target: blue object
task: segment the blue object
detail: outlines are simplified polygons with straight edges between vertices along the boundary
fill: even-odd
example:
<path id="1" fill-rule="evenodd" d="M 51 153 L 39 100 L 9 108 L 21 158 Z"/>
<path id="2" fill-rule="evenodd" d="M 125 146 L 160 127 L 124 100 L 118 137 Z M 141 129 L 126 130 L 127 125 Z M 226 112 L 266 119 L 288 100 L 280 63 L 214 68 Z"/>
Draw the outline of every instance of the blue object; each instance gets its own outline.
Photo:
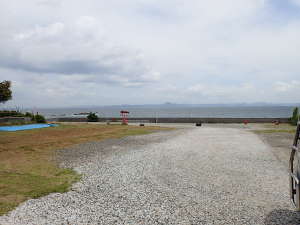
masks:
<path id="1" fill-rule="evenodd" d="M 28 125 L 12 126 L 6 126 L 0 127 L 0 131 L 14 131 L 27 130 L 41 128 L 52 127 L 59 126 L 55 124 L 30 124 Z"/>

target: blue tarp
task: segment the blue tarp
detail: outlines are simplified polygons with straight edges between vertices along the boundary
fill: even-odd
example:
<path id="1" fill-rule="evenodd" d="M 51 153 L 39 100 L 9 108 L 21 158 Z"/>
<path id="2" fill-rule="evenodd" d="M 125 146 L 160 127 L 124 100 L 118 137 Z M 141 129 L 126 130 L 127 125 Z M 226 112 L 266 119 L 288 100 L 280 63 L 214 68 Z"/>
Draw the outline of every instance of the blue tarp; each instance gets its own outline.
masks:
<path id="1" fill-rule="evenodd" d="M 52 127 L 57 126 L 59 125 L 51 124 L 31 124 L 27 125 L 13 126 L 6 126 L 0 127 L 0 131 L 14 131 L 27 130 L 41 128 Z"/>

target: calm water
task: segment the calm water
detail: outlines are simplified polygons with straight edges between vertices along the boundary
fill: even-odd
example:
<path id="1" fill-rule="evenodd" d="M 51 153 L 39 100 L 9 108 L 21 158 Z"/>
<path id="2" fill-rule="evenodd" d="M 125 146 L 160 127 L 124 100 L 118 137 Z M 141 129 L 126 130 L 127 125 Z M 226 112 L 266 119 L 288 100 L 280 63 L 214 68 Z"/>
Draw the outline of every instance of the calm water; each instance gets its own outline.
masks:
<path id="1" fill-rule="evenodd" d="M 232 107 L 198 107 L 194 106 L 188 107 L 183 106 L 179 107 L 168 107 L 160 106 L 162 107 L 153 106 L 155 107 L 145 106 L 141 107 L 125 106 L 108 106 L 104 107 L 78 108 L 68 108 L 46 109 L 35 109 L 35 110 L 49 118 L 52 117 L 68 117 L 72 116 L 77 117 L 81 117 L 72 114 L 76 113 L 85 112 L 97 112 L 99 116 L 104 117 L 120 117 L 119 110 L 126 110 L 130 112 L 129 117 L 159 117 L 157 118 L 166 117 L 215 117 L 238 118 L 244 117 L 253 118 L 267 118 L 286 117 L 290 117 L 292 113 L 293 107 L 287 106 L 267 106 L 245 107 L 247 106 L 239 107 L 236 106 Z"/>

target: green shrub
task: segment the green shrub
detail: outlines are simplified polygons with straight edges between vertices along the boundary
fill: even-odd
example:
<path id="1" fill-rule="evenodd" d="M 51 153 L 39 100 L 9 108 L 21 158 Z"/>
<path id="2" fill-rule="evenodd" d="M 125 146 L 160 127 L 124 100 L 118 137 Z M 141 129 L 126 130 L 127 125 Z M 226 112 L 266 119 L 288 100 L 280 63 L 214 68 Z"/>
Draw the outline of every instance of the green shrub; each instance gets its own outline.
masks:
<path id="1" fill-rule="evenodd" d="M 90 112 L 88 116 L 87 117 L 88 122 L 98 122 L 99 120 L 98 116 L 94 113 Z"/>
<path id="2" fill-rule="evenodd" d="M 290 118 L 291 124 L 296 126 L 299 119 L 299 111 L 297 106 L 296 108 L 294 108 L 292 117 Z"/>
<path id="3" fill-rule="evenodd" d="M 38 123 L 46 123 L 46 120 L 44 116 L 38 114 L 32 117 L 32 121 L 34 121 Z"/>
<path id="4" fill-rule="evenodd" d="M 27 112 L 25 113 L 25 117 L 33 118 L 34 117 L 33 113 Z"/>

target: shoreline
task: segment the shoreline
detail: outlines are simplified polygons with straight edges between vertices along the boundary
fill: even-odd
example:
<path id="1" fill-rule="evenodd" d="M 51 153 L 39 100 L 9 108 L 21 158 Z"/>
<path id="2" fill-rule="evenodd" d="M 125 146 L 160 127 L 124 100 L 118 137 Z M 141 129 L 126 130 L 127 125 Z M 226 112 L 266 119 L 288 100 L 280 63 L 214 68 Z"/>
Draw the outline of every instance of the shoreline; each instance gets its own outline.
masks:
<path id="1" fill-rule="evenodd" d="M 128 120 L 129 123 L 135 122 L 146 123 L 243 123 L 247 120 L 247 123 L 275 123 L 273 122 L 277 121 L 280 123 L 287 123 L 289 122 L 289 118 L 215 118 L 213 117 L 209 118 L 209 117 L 205 118 L 197 117 L 190 118 L 186 117 L 173 117 L 175 118 L 169 117 L 160 118 L 146 117 L 129 117 Z M 87 122 L 87 118 L 81 117 L 61 117 L 59 118 L 48 118 L 47 120 L 50 122 Z M 100 117 L 98 122 L 119 122 L 123 119 L 119 117 Z"/>

